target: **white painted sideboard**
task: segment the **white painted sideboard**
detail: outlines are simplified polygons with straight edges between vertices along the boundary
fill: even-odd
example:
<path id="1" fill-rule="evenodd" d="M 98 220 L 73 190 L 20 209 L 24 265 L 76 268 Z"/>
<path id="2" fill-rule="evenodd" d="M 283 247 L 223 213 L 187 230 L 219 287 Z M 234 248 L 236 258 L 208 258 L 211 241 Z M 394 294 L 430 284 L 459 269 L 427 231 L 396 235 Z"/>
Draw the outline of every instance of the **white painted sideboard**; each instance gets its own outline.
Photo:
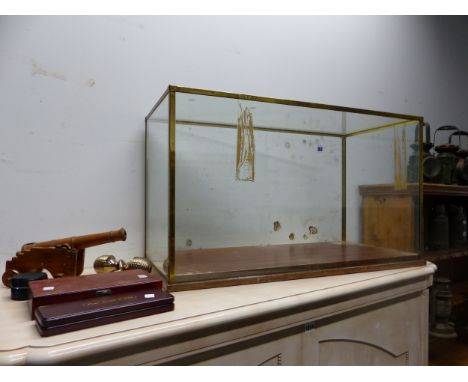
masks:
<path id="1" fill-rule="evenodd" d="M 196 364 L 207 365 L 426 365 L 428 354 L 428 292 L 436 266 L 430 263 L 420 267 L 399 269 L 259 284 L 179 292 L 175 292 L 175 311 L 44 338 L 40 337 L 30 317 L 28 302 L 10 301 L 9 289 L 3 288 L 0 293 L 0 365 L 58 365 L 62 364 L 83 365 L 99 364 L 126 365 Z"/>

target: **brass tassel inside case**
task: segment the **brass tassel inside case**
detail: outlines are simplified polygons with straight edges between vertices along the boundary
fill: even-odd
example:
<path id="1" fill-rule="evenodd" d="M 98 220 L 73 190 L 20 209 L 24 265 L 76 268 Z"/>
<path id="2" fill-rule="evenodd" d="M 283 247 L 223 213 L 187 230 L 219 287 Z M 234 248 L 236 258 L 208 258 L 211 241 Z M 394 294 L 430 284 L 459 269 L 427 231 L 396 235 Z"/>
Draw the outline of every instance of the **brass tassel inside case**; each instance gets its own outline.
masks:
<path id="1" fill-rule="evenodd" d="M 406 164 L 408 163 L 407 150 L 406 130 L 405 126 L 402 126 L 402 137 L 401 141 L 402 149 L 402 153 L 403 157 L 401 163 L 401 171 L 402 175 L 401 179 L 402 179 L 401 185 L 403 190 L 406 190 L 407 188 L 408 181 L 407 177 Z"/>
<path id="2" fill-rule="evenodd" d="M 407 148 L 406 131 L 404 125 L 402 128 L 401 138 L 400 140 L 398 129 L 396 126 L 394 129 L 394 135 L 393 139 L 394 147 L 394 165 L 395 173 L 394 186 L 396 190 L 403 190 L 407 189 L 407 175 L 406 171 L 407 155 Z"/>
<path id="3" fill-rule="evenodd" d="M 255 148 L 253 124 L 253 117 L 251 112 L 247 107 L 243 109 L 240 105 L 241 113 L 237 125 L 237 147 L 236 170 L 236 180 L 247 181 L 254 181 L 255 177 L 255 170 L 254 166 L 255 154 Z"/>

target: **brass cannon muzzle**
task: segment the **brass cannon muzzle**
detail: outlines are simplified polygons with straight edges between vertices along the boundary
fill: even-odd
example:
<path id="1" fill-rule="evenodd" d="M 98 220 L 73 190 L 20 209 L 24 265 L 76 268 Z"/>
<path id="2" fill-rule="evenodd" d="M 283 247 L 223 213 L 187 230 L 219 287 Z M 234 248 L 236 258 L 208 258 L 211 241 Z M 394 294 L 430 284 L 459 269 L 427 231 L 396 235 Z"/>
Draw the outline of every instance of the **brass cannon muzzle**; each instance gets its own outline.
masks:
<path id="1" fill-rule="evenodd" d="M 41 242 L 29 243 L 22 246 L 21 250 L 24 251 L 29 249 L 33 247 L 47 247 L 68 246 L 75 249 L 84 249 L 90 247 L 108 243 L 118 241 L 125 241 L 127 237 L 126 231 L 123 227 L 117 230 L 93 234 L 79 236 L 75 236 L 66 238 L 47 241 Z"/>

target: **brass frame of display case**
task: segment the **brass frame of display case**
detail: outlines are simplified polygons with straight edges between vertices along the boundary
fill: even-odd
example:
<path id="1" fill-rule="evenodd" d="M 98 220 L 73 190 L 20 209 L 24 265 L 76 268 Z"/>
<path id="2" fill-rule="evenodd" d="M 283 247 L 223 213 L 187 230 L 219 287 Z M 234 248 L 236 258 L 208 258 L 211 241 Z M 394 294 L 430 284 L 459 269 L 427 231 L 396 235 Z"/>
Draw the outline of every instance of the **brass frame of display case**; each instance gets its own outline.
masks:
<path id="1" fill-rule="evenodd" d="M 196 125 L 207 125 L 214 127 L 237 128 L 237 125 L 223 124 L 203 123 L 192 121 L 176 121 L 176 102 L 175 97 L 176 93 L 180 93 L 253 101 L 314 109 L 328 110 L 346 113 L 360 114 L 400 119 L 405 120 L 390 124 L 363 129 L 346 134 L 283 129 L 256 126 L 253 130 L 258 130 L 309 135 L 328 136 L 341 138 L 343 163 L 342 168 L 342 195 L 346 195 L 346 138 L 374 131 L 410 124 L 419 123 L 419 142 L 423 142 L 423 134 L 422 125 L 424 121 L 423 117 L 410 115 L 339 106 L 301 101 L 209 90 L 169 85 L 166 90 L 145 118 L 145 141 L 146 138 L 148 120 L 161 103 L 168 97 L 169 105 L 168 109 L 169 135 L 169 188 L 168 261 L 167 276 L 162 274 L 171 290 L 197 289 L 203 287 L 203 281 L 185 282 L 175 283 L 175 206 L 176 134 L 176 123 Z M 233 273 L 232 278 L 206 280 L 205 287 L 225 285 L 235 285 L 256 282 L 264 282 L 316 276 L 322 275 L 341 274 L 346 272 L 340 269 L 319 270 L 299 272 L 292 269 L 280 275 L 266 274 L 256 276 L 238 277 Z M 342 241 L 346 242 L 346 198 L 342 198 Z M 147 166 L 145 165 L 145 257 L 147 242 Z M 423 200 L 422 179 L 422 155 L 419 155 L 419 197 L 421 205 Z M 419 244 L 423 243 L 423 237 L 422 216 L 420 216 L 420 227 Z M 408 261 L 408 266 L 423 265 L 423 260 Z M 364 264 L 356 268 L 354 272 L 367 270 L 368 266 Z M 401 267 L 402 262 L 395 264 L 388 264 L 388 268 Z M 384 264 L 379 264 L 374 269 L 385 269 Z M 145 142 L 145 163 L 147 159 L 147 146 Z"/>

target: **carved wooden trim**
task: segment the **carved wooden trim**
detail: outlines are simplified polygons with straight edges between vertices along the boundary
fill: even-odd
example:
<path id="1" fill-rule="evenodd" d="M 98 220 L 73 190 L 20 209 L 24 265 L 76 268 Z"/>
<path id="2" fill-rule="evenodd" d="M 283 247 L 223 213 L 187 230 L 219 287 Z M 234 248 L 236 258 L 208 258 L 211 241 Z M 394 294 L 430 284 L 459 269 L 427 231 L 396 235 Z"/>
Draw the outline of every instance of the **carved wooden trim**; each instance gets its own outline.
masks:
<path id="1" fill-rule="evenodd" d="M 397 354 L 388 349 L 378 345 L 366 341 L 360 340 L 349 339 L 341 338 L 338 339 L 328 339 L 319 341 L 319 353 L 320 351 L 320 345 L 326 343 L 340 343 L 344 342 L 349 343 L 353 343 L 366 346 L 371 348 L 376 349 L 383 353 L 387 354 L 396 360 L 404 358 L 404 365 L 409 365 L 409 355 L 408 350 L 400 354 Z"/>
<path id="2" fill-rule="evenodd" d="M 281 366 L 282 364 L 282 353 L 279 353 L 275 355 L 258 364 L 258 366 Z"/>

